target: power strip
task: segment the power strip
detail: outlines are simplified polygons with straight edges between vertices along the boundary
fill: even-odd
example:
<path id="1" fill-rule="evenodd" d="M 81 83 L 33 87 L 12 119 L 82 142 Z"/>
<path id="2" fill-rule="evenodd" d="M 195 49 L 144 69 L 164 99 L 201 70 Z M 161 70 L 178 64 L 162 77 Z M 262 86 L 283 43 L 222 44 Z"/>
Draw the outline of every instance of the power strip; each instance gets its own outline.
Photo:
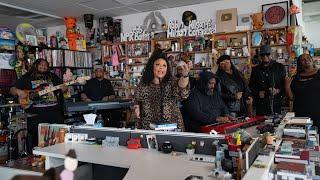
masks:
<path id="1" fill-rule="evenodd" d="M 204 155 L 200 155 L 196 154 L 192 156 L 191 160 L 194 161 L 204 162 L 213 163 L 215 162 L 215 158 L 214 156 Z"/>

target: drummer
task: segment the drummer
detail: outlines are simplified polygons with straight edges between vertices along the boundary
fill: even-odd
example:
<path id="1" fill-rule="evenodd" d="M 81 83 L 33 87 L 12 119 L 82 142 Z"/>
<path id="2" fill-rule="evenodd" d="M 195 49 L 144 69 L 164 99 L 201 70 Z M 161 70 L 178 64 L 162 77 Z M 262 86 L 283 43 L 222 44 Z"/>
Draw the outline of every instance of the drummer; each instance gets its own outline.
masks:
<path id="1" fill-rule="evenodd" d="M 41 123 L 64 123 L 63 108 L 63 95 L 62 91 L 66 91 L 67 89 L 64 85 L 62 90 L 58 90 L 36 98 L 31 107 L 25 110 L 26 112 L 38 115 L 27 119 L 28 139 L 28 151 L 31 155 L 33 147 L 38 146 L 38 124 Z M 48 62 L 44 59 L 37 59 L 33 64 L 29 71 L 24 75 L 16 82 L 15 86 L 10 89 L 11 94 L 18 96 L 19 100 L 26 98 L 28 95 L 25 90 L 33 90 L 37 91 L 41 90 L 46 87 L 50 86 L 54 86 L 64 83 L 58 76 L 53 73 L 49 72 L 49 66 Z"/>

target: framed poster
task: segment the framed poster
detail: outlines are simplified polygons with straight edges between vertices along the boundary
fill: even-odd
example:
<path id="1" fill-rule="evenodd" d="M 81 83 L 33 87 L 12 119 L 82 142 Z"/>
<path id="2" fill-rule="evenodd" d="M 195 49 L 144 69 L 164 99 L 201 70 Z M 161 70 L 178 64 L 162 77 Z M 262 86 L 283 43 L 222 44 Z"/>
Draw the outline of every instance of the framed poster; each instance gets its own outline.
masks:
<path id="1" fill-rule="evenodd" d="M 289 25 L 288 6 L 288 2 L 286 1 L 281 2 L 262 5 L 262 11 L 264 14 L 264 28 L 280 27 L 287 26 Z"/>
<path id="2" fill-rule="evenodd" d="M 251 21 L 250 14 L 239 14 L 238 17 L 238 26 L 249 26 L 250 28 L 251 24 Z"/>
<path id="3" fill-rule="evenodd" d="M 26 35 L 26 38 L 27 44 L 33 46 L 37 46 L 38 45 L 37 41 L 37 37 L 33 35 Z"/>
<path id="4" fill-rule="evenodd" d="M 232 32 L 236 31 L 237 21 L 237 8 L 232 8 L 230 9 L 218 10 L 216 15 L 217 21 L 216 19 L 217 28 L 217 32 Z"/>

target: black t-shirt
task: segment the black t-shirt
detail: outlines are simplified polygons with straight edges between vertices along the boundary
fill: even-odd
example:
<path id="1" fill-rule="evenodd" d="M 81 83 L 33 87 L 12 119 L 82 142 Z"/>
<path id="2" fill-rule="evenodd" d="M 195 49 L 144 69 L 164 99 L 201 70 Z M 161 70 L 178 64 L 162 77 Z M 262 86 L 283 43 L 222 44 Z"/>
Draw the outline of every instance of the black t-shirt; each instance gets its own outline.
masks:
<path id="1" fill-rule="evenodd" d="M 94 78 L 88 81 L 87 82 L 84 87 L 84 92 L 91 100 L 96 101 L 102 100 L 105 96 L 108 96 L 115 95 L 115 94 L 114 90 L 110 81 L 106 79 L 101 80 L 101 81 L 96 78 Z"/>
<path id="2" fill-rule="evenodd" d="M 15 87 L 19 89 L 26 90 L 31 90 L 37 92 L 49 87 L 52 87 L 63 83 L 63 82 L 58 76 L 53 73 L 50 72 L 46 75 L 39 75 L 33 76 L 29 73 L 28 73 L 24 75 L 16 82 Z M 31 99 L 33 103 L 33 107 L 46 107 L 53 106 L 59 104 L 61 105 L 63 102 L 63 95 L 61 90 L 56 90 L 58 91 L 48 93 L 42 96 L 33 96 Z"/>
<path id="3" fill-rule="evenodd" d="M 297 117 L 302 116 L 306 117 L 310 117 L 314 122 L 314 125 L 316 125 L 320 128 L 320 110 L 319 106 L 320 98 L 320 70 L 318 70 L 318 72 L 314 75 L 308 77 L 304 77 L 294 76 L 293 80 L 291 84 L 291 88 L 294 95 L 294 101 L 293 105 L 294 105 L 293 109 Z"/>

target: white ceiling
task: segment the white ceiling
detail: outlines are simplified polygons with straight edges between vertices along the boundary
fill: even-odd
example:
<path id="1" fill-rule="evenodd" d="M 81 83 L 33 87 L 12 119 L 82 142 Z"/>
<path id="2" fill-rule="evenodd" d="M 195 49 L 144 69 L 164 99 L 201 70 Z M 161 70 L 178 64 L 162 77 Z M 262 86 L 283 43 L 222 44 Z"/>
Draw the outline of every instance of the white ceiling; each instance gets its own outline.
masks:
<path id="1" fill-rule="evenodd" d="M 72 16 L 77 17 L 82 20 L 82 14 L 94 14 L 95 18 L 105 16 L 109 16 L 113 17 L 138 13 L 182 6 L 204 3 L 209 2 L 218 1 L 220 0 L 0 0 L 0 26 L 7 26 L 14 29 L 16 25 L 22 22 L 28 22 L 32 24 L 38 28 L 59 25 L 63 25 L 62 17 L 67 16 Z M 7 7 L 16 8 L 30 12 L 43 15 L 50 16 L 43 19 L 39 17 L 38 19 L 33 19 L 15 16 L 10 13 L 5 12 L 3 8 Z"/>

